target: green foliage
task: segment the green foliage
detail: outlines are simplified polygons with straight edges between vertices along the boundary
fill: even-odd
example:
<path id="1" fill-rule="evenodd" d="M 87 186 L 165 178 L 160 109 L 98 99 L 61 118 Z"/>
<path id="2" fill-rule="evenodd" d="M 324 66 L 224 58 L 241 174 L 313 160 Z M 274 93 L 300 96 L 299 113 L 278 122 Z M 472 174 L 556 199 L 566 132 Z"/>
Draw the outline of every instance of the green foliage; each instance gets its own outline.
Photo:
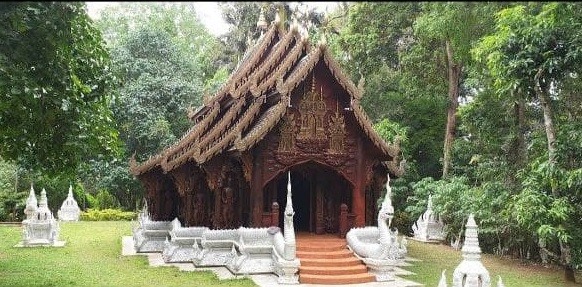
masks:
<path id="1" fill-rule="evenodd" d="M 114 196 L 106 190 L 101 190 L 96 194 L 95 198 L 96 208 L 99 210 L 109 209 L 113 208 L 117 208 L 121 207 L 116 197 Z"/>
<path id="2" fill-rule="evenodd" d="M 387 119 L 383 119 L 383 120 L 377 123 L 373 126 L 376 132 L 387 142 L 394 142 L 398 140 L 402 143 L 406 143 L 408 140 L 407 133 L 406 135 L 407 129 L 395 122 L 392 122 Z"/>
<path id="3" fill-rule="evenodd" d="M 580 46 L 582 38 L 578 33 L 570 33 L 580 29 L 582 25 L 579 13 L 579 4 L 569 3 L 553 3 L 545 4 L 533 3 L 526 6 L 519 5 L 500 11 L 497 15 L 495 33 L 484 37 L 481 41 L 472 51 L 474 58 L 486 64 L 493 79 L 496 88 L 501 95 L 520 87 L 531 95 L 535 85 L 534 80 L 536 73 L 543 71 L 542 75 L 545 80 L 543 85 L 548 85 L 552 79 L 560 80 L 568 75 L 568 73 L 579 67 L 581 53 Z"/>
<path id="4" fill-rule="evenodd" d="M 18 174 L 18 170 L 17 166 L 9 162 L 0 159 L 0 221 L 19 221 L 23 219 L 23 210 L 25 206 L 25 200 L 27 196 L 27 193 L 17 188 Z"/>
<path id="5" fill-rule="evenodd" d="M 350 7 L 349 19 L 344 31 L 340 36 L 339 42 L 341 47 L 349 54 L 351 59 L 349 70 L 353 73 L 367 76 L 380 69 L 382 65 L 386 65 L 393 70 L 400 65 L 400 49 L 406 44 L 404 39 L 410 34 L 411 30 L 409 29 L 420 9 L 419 3 L 395 3 L 361 2 Z"/>
<path id="6" fill-rule="evenodd" d="M 108 107 L 109 95 L 115 78 L 111 75 L 110 59 L 99 32 L 88 17 L 83 3 L 48 2 L 1 3 L 0 10 L 0 36 L 3 40 L 0 46 L 0 109 L 0 154 L 3 158 L 13 160 L 26 169 L 42 170 L 52 173 L 69 173 L 74 171 L 78 164 L 97 153 L 103 156 L 115 156 L 118 147 L 117 133 L 113 125 L 112 114 Z"/>
<path id="7" fill-rule="evenodd" d="M 108 209 L 95 210 L 97 209 L 89 209 L 81 213 L 80 220 L 85 221 L 128 221 L 135 220 L 137 216 L 137 212 L 124 211 L 117 209 L 106 208 Z"/>
<path id="8" fill-rule="evenodd" d="M 196 78 L 204 82 L 212 78 L 217 68 L 225 63 L 225 58 L 221 52 L 224 47 L 219 40 L 211 35 L 198 18 L 193 3 L 177 3 L 125 2 L 115 6 L 105 8 L 101 13 L 97 25 L 101 30 L 110 47 L 117 47 L 130 33 L 145 27 L 153 27 L 168 34 L 173 45 L 178 49 L 183 61 L 197 67 L 191 77 Z"/>
<path id="9" fill-rule="evenodd" d="M 116 68 L 126 82 L 119 90 L 119 96 L 112 108 L 116 114 L 116 120 L 119 126 L 121 137 L 126 144 L 128 154 L 136 153 L 143 160 L 145 156 L 151 156 L 162 150 L 166 146 L 176 141 L 187 129 L 190 125 L 186 116 L 188 106 L 198 106 L 201 102 L 201 89 L 202 84 L 199 79 L 192 77 L 195 67 L 184 61 L 178 49 L 172 42 L 169 34 L 153 27 L 145 27 L 134 32 L 130 32 L 120 45 L 112 51 Z"/>

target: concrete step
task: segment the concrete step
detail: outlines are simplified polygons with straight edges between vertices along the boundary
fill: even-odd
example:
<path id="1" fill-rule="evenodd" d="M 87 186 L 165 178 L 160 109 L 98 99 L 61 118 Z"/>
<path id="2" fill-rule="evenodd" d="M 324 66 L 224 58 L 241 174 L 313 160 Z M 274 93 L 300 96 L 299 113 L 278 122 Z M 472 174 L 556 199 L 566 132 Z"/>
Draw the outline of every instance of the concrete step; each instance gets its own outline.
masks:
<path id="1" fill-rule="evenodd" d="M 302 259 L 313 258 L 327 259 L 344 258 L 348 258 L 353 256 L 352 252 L 350 250 L 346 249 L 341 249 L 343 250 L 323 251 L 297 251 L 296 253 L 298 258 Z"/>
<path id="2" fill-rule="evenodd" d="M 367 273 L 367 267 L 362 264 L 358 265 L 348 266 L 330 267 L 308 266 L 300 266 L 299 271 L 301 277 L 308 274 L 317 275 L 339 275 L 358 274 Z"/>
<path id="3" fill-rule="evenodd" d="M 353 257 L 343 258 L 328 259 L 322 258 L 300 258 L 301 266 L 329 267 L 348 266 L 361 265 L 361 260 L 357 258 L 352 256 Z"/>
<path id="4" fill-rule="evenodd" d="M 366 283 L 375 281 L 375 277 L 373 274 L 365 273 L 360 274 L 334 275 L 322 275 L 306 274 L 302 274 L 299 279 L 300 283 L 305 284 L 327 284 L 331 285 L 348 284 Z"/>
<path id="5" fill-rule="evenodd" d="M 346 245 L 345 241 L 343 242 L 331 242 L 327 243 L 323 242 L 318 242 L 300 241 L 302 242 L 297 242 L 296 246 L 296 250 L 299 251 L 303 251 L 312 252 L 316 251 L 321 252 L 326 252 L 337 251 L 346 249 Z"/>

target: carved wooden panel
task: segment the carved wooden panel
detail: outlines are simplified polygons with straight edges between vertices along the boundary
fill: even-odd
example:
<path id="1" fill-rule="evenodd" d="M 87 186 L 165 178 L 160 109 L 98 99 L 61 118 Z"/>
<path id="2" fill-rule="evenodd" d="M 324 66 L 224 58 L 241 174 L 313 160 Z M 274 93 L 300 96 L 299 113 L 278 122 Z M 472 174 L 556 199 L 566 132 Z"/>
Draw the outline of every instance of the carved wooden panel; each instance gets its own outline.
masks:
<path id="1" fill-rule="evenodd" d="M 304 94 L 299 104 L 300 124 L 299 134 L 297 136 L 298 145 L 319 145 L 324 144 L 327 139 L 325 132 L 325 124 L 324 119 L 327 112 L 327 107 L 324 98 L 324 94 L 321 87 L 319 92 L 315 88 L 316 81 L 314 75 L 311 82 L 311 90 Z"/>

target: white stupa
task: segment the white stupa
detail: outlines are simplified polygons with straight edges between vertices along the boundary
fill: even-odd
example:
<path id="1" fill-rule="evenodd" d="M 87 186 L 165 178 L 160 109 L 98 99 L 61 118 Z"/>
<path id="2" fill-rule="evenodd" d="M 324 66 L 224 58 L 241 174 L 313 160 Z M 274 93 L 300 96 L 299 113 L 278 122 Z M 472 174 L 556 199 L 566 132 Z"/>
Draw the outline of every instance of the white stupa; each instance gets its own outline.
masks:
<path id="1" fill-rule="evenodd" d="M 73 196 L 72 190 L 72 186 L 70 185 L 67 198 L 63 202 L 61 207 L 58 212 L 58 219 L 62 221 L 79 221 L 80 213 L 80 209 L 76 201 Z"/>
<path id="2" fill-rule="evenodd" d="M 427 210 L 422 214 L 412 227 L 414 233 L 414 237 L 412 239 L 419 241 L 426 242 L 439 242 L 445 239 L 446 235 L 444 223 L 441 221 L 440 217 L 435 214 L 432 208 L 432 197 L 433 196 L 429 195 L 427 206 Z"/>
<path id="3" fill-rule="evenodd" d="M 22 222 L 23 234 L 23 240 L 14 247 L 25 247 L 48 246 L 61 247 L 66 243 L 58 240 L 59 232 L 59 227 L 58 223 L 54 218 L 52 213 L 48 207 L 48 202 L 45 189 L 43 188 L 38 206 L 28 219 L 27 219 Z M 30 193 L 34 195 L 32 188 Z"/>
<path id="4" fill-rule="evenodd" d="M 453 273 L 453 280 L 452 287 L 491 287 L 491 281 L 488 270 L 485 268 L 480 260 L 481 255 L 481 250 L 479 246 L 478 235 L 478 229 L 473 214 L 470 214 L 466 225 L 465 236 L 465 243 L 462 248 L 462 252 L 463 260 L 456 268 Z M 447 287 L 445 272 L 443 270 L 438 287 Z M 497 287 L 505 287 L 500 276 L 497 283 Z"/>

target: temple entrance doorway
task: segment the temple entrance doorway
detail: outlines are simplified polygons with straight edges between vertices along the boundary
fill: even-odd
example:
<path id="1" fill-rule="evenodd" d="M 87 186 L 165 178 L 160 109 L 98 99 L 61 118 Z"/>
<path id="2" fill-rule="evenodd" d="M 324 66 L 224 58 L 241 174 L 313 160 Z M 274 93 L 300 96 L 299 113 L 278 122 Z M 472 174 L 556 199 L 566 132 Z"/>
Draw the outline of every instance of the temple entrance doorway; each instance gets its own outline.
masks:
<path id="1" fill-rule="evenodd" d="M 313 162 L 308 162 L 294 166 L 290 168 L 292 192 L 293 208 L 295 213 L 294 220 L 294 225 L 297 232 L 307 232 L 319 234 L 339 232 L 340 208 L 341 204 L 346 204 L 351 211 L 351 198 L 353 187 L 344 177 L 329 167 L 324 165 Z M 282 172 L 267 184 L 264 191 L 265 206 L 270 206 L 272 202 L 276 201 L 280 206 L 279 213 L 279 227 L 283 228 L 284 212 L 286 203 L 288 172 Z"/>

